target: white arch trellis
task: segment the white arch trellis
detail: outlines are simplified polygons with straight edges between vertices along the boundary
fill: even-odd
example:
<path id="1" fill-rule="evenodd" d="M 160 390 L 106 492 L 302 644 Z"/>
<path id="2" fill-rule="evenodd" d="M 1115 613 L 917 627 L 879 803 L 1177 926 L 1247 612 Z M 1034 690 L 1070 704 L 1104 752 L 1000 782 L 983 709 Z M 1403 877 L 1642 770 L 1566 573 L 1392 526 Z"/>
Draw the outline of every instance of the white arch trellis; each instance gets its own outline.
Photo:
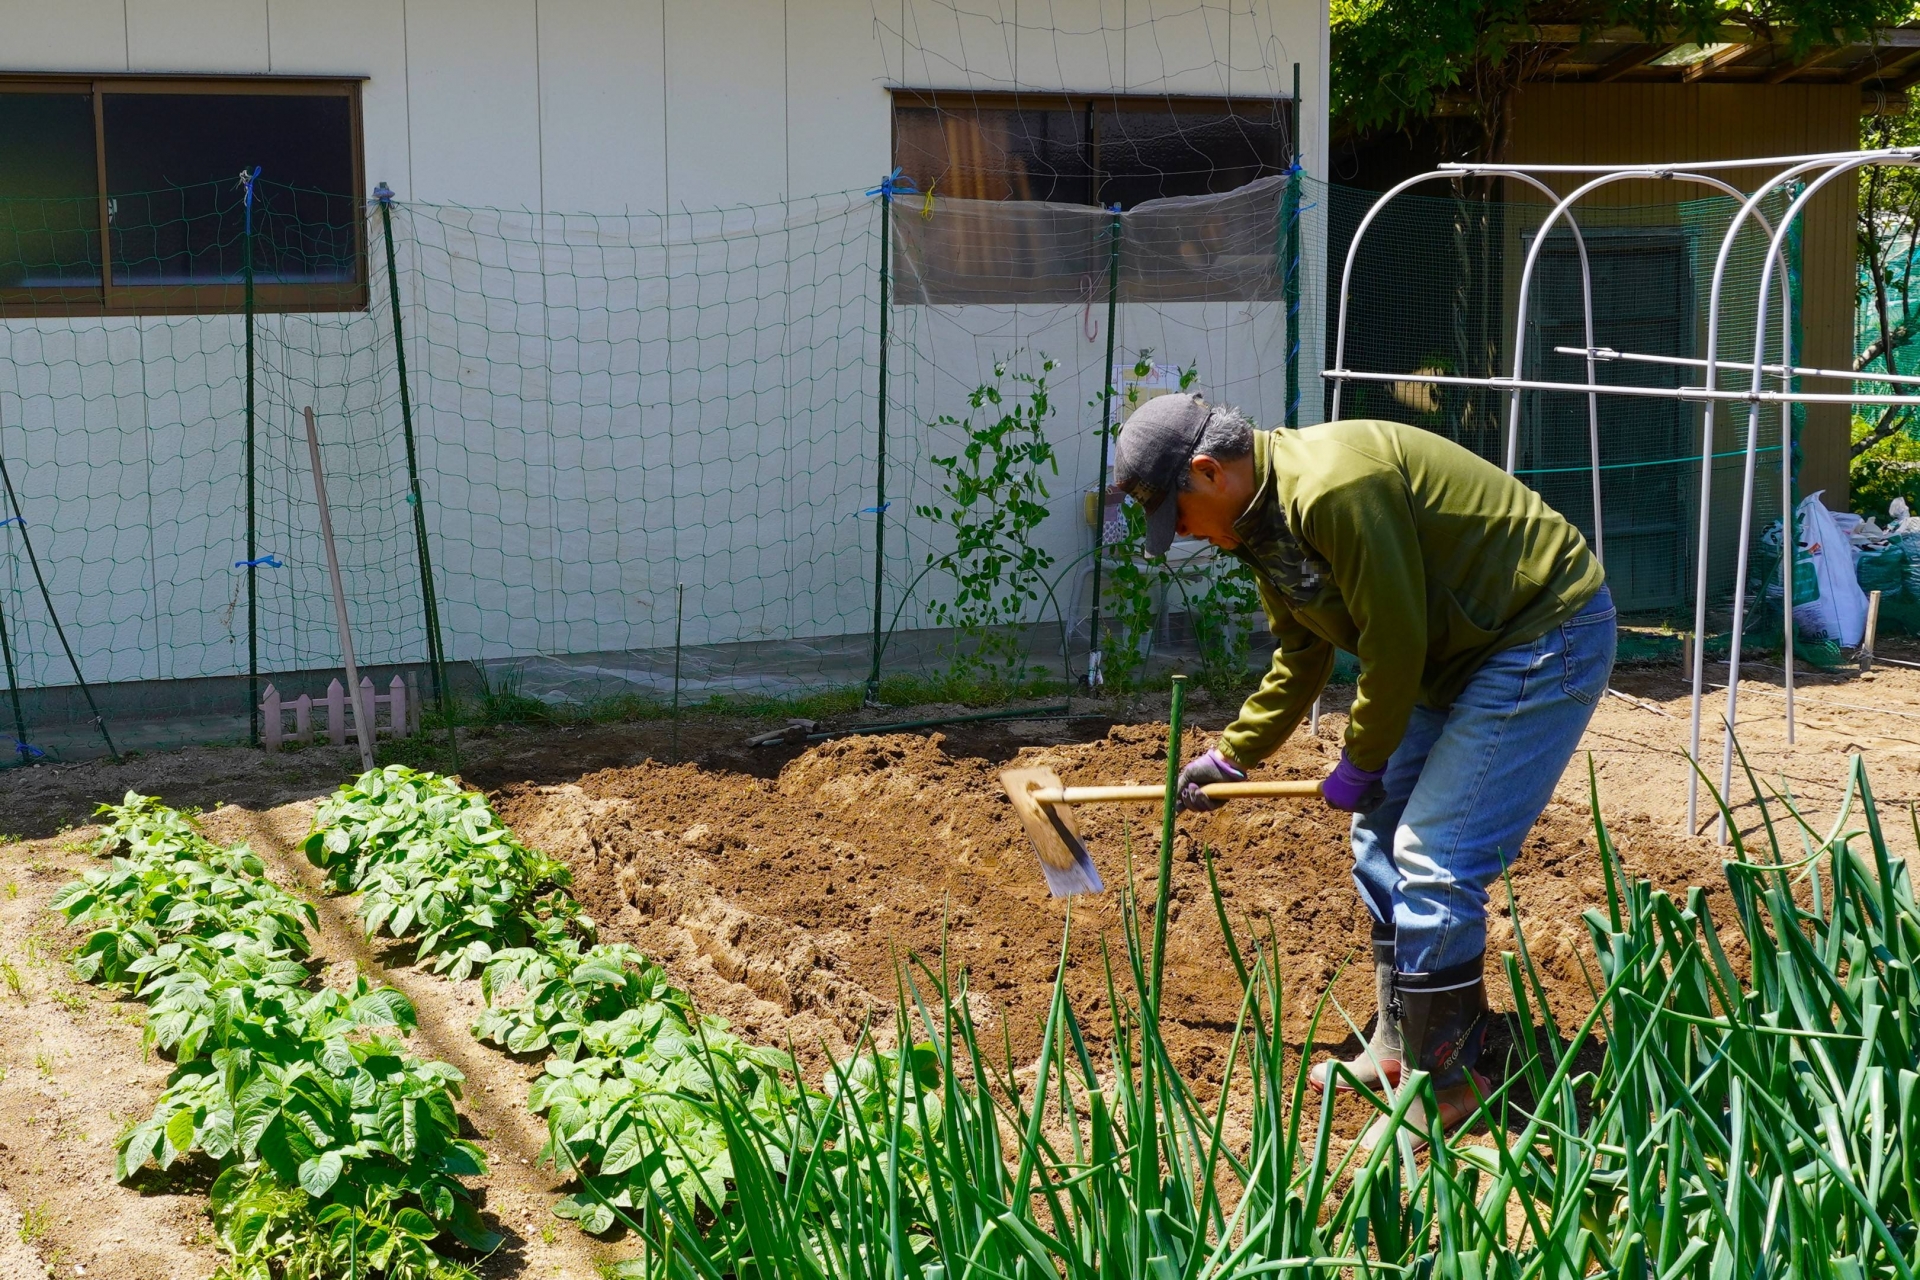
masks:
<path id="1" fill-rule="evenodd" d="M 1345 382 L 1422 383 L 1503 391 L 1509 394 L 1506 469 L 1517 469 L 1521 397 L 1527 391 L 1584 394 L 1587 398 L 1595 553 L 1604 562 L 1598 397 L 1603 394 L 1701 403 L 1700 498 L 1694 612 L 1690 756 L 1699 762 L 1706 661 L 1702 642 L 1706 626 L 1715 418 L 1719 403 L 1745 404 L 1747 416 L 1721 774 L 1722 795 L 1731 789 L 1748 566 L 1762 406 L 1778 405 L 1781 413 L 1782 596 L 1787 742 L 1795 740 L 1792 563 L 1791 404 L 1920 404 L 1920 377 L 1798 366 L 1791 360 L 1791 285 L 1782 266 L 1787 238 L 1812 197 L 1834 180 L 1872 165 L 1920 167 L 1920 149 L 1884 150 L 1649 165 L 1450 164 L 1403 181 L 1378 197 L 1355 229 L 1342 274 L 1333 366 L 1322 374 L 1332 385 L 1331 417 L 1337 419 Z M 1394 199 L 1422 182 L 1498 176 L 1523 182 L 1542 192 L 1553 205 L 1528 248 L 1516 300 L 1512 375 L 1508 377 L 1363 371 L 1346 368 L 1346 342 L 1352 272 L 1368 227 Z M 1705 358 L 1686 358 L 1617 351 L 1596 344 L 1591 272 L 1584 235 L 1572 210 L 1579 201 L 1604 186 L 1626 180 L 1683 182 L 1719 192 L 1742 202 L 1722 237 L 1711 282 Z M 1585 357 L 1585 383 L 1524 377 L 1527 306 L 1538 257 L 1555 225 L 1563 219 L 1574 238 L 1581 265 L 1586 346 L 1555 351 Z M 1750 222 L 1768 240 L 1755 299 L 1753 360 L 1721 359 L 1719 348 L 1727 267 L 1736 239 Z M 1603 360 L 1700 370 L 1700 384 L 1677 387 L 1598 383 L 1595 366 Z M 1894 393 L 1801 392 L 1794 380 L 1806 377 L 1888 384 Z M 1777 278 L 1779 291 L 1779 360 L 1767 364 L 1766 344 L 1771 294 Z M 1770 171 L 1772 175 L 1750 192 L 1740 190 L 1714 171 Z M 1689 778 L 1688 830 L 1698 830 L 1698 771 Z M 1775 227 L 1759 208 L 1776 193 L 1788 201 Z M 1561 198 L 1541 175 L 1566 175 L 1580 184 Z M 1745 390 L 1719 387 L 1723 370 L 1750 375 Z"/>

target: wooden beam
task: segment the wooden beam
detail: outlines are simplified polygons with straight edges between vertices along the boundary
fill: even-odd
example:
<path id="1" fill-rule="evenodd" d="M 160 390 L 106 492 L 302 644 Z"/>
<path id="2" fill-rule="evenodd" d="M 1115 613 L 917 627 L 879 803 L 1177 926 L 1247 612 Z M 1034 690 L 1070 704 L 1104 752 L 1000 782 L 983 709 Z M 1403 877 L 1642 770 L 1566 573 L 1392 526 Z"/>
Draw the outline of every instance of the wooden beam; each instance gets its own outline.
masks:
<path id="1" fill-rule="evenodd" d="M 1568 44 L 1619 44 L 1660 43 L 1670 45 L 1695 42 L 1697 33 L 1674 27 L 1663 27 L 1651 32 L 1631 27 L 1615 27 L 1590 32 L 1571 24 L 1540 24 L 1532 26 L 1512 28 L 1512 38 L 1543 43 Z M 1886 48 L 1920 48 L 1920 26 L 1884 28 L 1875 31 L 1870 41 L 1859 42 Z M 1751 43 L 1761 38 L 1752 30 L 1742 26 L 1722 25 L 1707 33 L 1707 43 Z M 1792 29 L 1775 27 L 1771 36 L 1775 44 L 1784 44 L 1790 41 Z"/>
<path id="2" fill-rule="evenodd" d="M 1608 83 L 1644 66 L 1651 59 L 1657 57 L 1675 46 L 1670 44 L 1638 44 L 1600 65 L 1592 79 L 1591 83 Z"/>
<path id="3" fill-rule="evenodd" d="M 1838 46 L 1813 49 L 1804 58 L 1797 60 L 1790 57 L 1784 59 L 1773 67 L 1764 78 L 1763 83 L 1776 84 L 1784 82 L 1800 73 L 1813 70 L 1859 46 L 1850 44 L 1844 44 Z"/>
<path id="4" fill-rule="evenodd" d="M 1728 68 L 1768 45 L 1763 42 L 1734 44 L 1727 48 L 1719 50 L 1695 62 L 1685 65 L 1682 76 L 1682 83 L 1693 83 L 1714 72 Z"/>
<path id="5" fill-rule="evenodd" d="M 1861 85 L 1873 80 L 1890 80 L 1899 72 L 1920 58 L 1920 49 L 1902 52 L 1890 58 L 1878 52 L 1871 53 L 1848 77 L 1845 83 Z"/>

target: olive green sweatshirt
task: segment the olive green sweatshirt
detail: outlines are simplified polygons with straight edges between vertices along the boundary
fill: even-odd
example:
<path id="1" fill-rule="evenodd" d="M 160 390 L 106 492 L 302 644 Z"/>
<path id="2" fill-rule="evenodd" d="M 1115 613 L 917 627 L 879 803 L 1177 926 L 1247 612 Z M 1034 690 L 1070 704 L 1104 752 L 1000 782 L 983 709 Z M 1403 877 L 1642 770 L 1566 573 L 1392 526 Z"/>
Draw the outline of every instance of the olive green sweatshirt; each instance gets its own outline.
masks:
<path id="1" fill-rule="evenodd" d="M 1575 613 L 1602 587 L 1605 574 L 1578 530 L 1520 482 L 1461 446 L 1427 430 L 1385 421 L 1346 421 L 1254 433 L 1254 498 L 1234 527 L 1242 543 L 1233 553 L 1253 569 L 1276 643 L 1271 669 L 1219 741 L 1221 750 L 1245 767 L 1269 756 L 1297 726 L 1331 674 L 1335 647 L 1357 654 L 1361 670 L 1344 746 L 1361 769 L 1380 770 L 1400 741 L 1416 702 L 1444 710 L 1488 655 L 1534 640 Z"/>

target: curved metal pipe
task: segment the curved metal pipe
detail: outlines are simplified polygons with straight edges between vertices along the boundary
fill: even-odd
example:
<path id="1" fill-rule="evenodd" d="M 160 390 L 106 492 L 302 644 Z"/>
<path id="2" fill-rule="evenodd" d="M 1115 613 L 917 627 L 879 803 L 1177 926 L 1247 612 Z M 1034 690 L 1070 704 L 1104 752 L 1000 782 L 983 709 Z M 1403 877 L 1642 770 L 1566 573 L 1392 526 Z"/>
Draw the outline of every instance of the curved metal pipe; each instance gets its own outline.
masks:
<path id="1" fill-rule="evenodd" d="M 1526 325 L 1532 277 L 1539 256 L 1554 225 L 1564 213 L 1577 230 L 1569 210 L 1589 192 L 1615 182 L 1628 180 L 1687 181 L 1713 188 L 1742 201 L 1747 194 L 1720 179 L 1670 167 L 1650 166 L 1606 173 L 1578 187 L 1560 201 L 1541 224 L 1524 263 L 1517 299 L 1513 378 L 1517 381 L 1523 378 Z M 1589 427 L 1592 468 L 1592 498 L 1596 538 L 1596 553 L 1604 567 L 1601 533 L 1601 499 L 1597 394 L 1589 392 Z M 1517 470 L 1521 402 L 1522 391 L 1516 387 L 1510 397 L 1506 468 L 1511 475 Z M 1587 303 L 1587 380 L 1590 385 L 1596 382 L 1591 310 L 1591 280 L 1584 243 L 1581 237 L 1583 282 Z"/>
<path id="2" fill-rule="evenodd" d="M 1730 791 L 1740 674 L 1739 670 L 1757 452 L 1760 407 L 1757 402 L 1750 406 L 1744 471 L 1730 651 L 1721 790 L 1723 797 Z M 1773 234 L 1763 265 L 1756 305 L 1755 363 L 1750 390 L 1757 392 L 1764 374 L 1758 366 L 1764 361 L 1765 327 L 1769 284 L 1787 236 L 1809 201 L 1833 180 L 1871 165 L 1888 164 L 1899 168 L 1920 165 L 1920 157 L 1909 152 L 1900 158 L 1875 154 L 1834 163 L 1807 184 L 1793 200 Z M 1782 604 L 1789 662 L 1792 650 L 1792 514 L 1789 508 L 1782 521 Z M 1782 405 L 1782 431 L 1783 471 L 1790 477 L 1790 406 Z M 1791 357 L 1783 346 L 1782 365 L 1791 365 Z M 1720 836 L 1724 843 L 1726 818 L 1720 817 Z M 1790 492 L 1782 504 L 1790 504 Z"/>
<path id="3" fill-rule="evenodd" d="M 1750 212 L 1771 232 L 1755 201 L 1721 179 L 1664 166 L 1647 166 L 1604 173 L 1579 187 L 1563 199 L 1542 223 L 1524 265 L 1517 301 L 1515 338 L 1514 379 L 1522 378 L 1527 309 L 1534 266 L 1555 220 L 1586 194 L 1610 183 L 1629 180 L 1684 180 L 1707 186 L 1745 202 L 1723 239 L 1721 255 L 1717 262 L 1712 314 L 1710 318 L 1705 386 L 1714 389 L 1713 362 L 1716 354 L 1718 290 L 1725 259 L 1735 233 Z M 1707 525 L 1707 504 L 1710 494 L 1713 406 L 1709 402 L 1703 415 L 1700 573 L 1696 599 L 1695 662 L 1697 672 L 1691 736 L 1693 758 L 1698 761 L 1699 696 L 1704 673 L 1703 646 Z M 1517 388 L 1510 398 L 1508 469 L 1512 473 L 1517 465 L 1521 393 Z M 1789 363 L 1791 299 L 1785 296 L 1782 305 L 1783 363 Z M 1696 826 L 1697 778 L 1690 772 L 1688 830 Z M 1596 429 L 1593 442 L 1596 512 L 1598 507 L 1598 446 Z M 1593 383 L 1592 358 L 1589 352 L 1589 383 Z M 1788 285 L 1783 276 L 1781 283 L 1784 295 Z"/>
<path id="4" fill-rule="evenodd" d="M 1701 725 L 1705 678 L 1704 636 L 1706 621 L 1712 470 L 1710 463 L 1714 414 L 1710 402 L 1703 417 L 1699 528 L 1697 555 L 1689 756 L 1697 768 L 1689 771 L 1687 821 L 1689 834 L 1698 829 L 1698 795 Z M 1710 297 L 1704 386 L 1711 388 L 1717 386 L 1716 365 L 1721 303 L 1727 265 L 1734 240 L 1747 218 L 1756 215 L 1759 204 L 1775 190 L 1816 169 L 1855 162 L 1855 167 L 1883 158 L 1906 157 L 1912 153 L 1884 151 L 1869 153 L 1835 153 L 1807 158 L 1780 173 L 1753 192 L 1729 224 L 1716 259 Z M 1791 579 L 1788 575 L 1782 604 L 1788 655 L 1792 653 L 1791 604 Z M 1791 510 L 1783 524 L 1783 573 L 1791 574 Z M 1790 474 L 1790 447 L 1783 439 L 1783 468 Z M 1750 498 L 1743 495 L 1743 513 L 1750 515 Z M 1758 342 L 1764 342 L 1764 331 L 1755 335 Z M 1772 259 L 1770 251 L 1765 267 L 1770 271 Z"/>
<path id="5" fill-rule="evenodd" d="M 1397 194 L 1419 183 L 1445 177 L 1492 175 L 1510 177 L 1528 183 L 1551 200 L 1558 198 L 1552 188 L 1537 178 L 1500 164 L 1417 175 L 1398 184 L 1376 199 L 1356 229 L 1343 269 L 1334 369 L 1345 370 L 1344 350 L 1351 274 L 1361 240 L 1374 218 Z M 1588 396 L 1593 521 L 1595 553 L 1604 568 L 1604 537 L 1601 498 L 1597 394 L 1589 391 Z M 1589 385 L 1597 381 L 1593 349 L 1596 343 L 1593 318 L 1591 268 L 1583 235 L 1576 220 L 1570 214 L 1567 221 L 1576 241 L 1582 269 L 1584 330 Z M 1338 420 L 1344 379 L 1335 376 L 1330 419 Z M 1514 472 L 1514 451 L 1510 446 L 1507 471 Z"/>

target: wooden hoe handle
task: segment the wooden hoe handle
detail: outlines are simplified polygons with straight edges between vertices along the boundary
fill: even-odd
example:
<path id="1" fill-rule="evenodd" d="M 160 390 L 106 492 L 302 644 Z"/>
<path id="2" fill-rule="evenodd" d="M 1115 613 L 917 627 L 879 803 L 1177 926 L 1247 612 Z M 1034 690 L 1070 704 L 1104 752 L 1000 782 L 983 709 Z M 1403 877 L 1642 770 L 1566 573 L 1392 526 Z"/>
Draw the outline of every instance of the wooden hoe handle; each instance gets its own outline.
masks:
<path id="1" fill-rule="evenodd" d="M 1122 785 L 1118 786 L 1074 786 L 1034 789 L 1032 799 L 1042 805 L 1071 805 L 1161 801 L 1166 793 L 1164 787 L 1157 785 Z M 1239 798 L 1319 798 L 1321 784 L 1317 781 L 1245 781 L 1209 784 L 1200 789 L 1210 799 L 1221 800 Z"/>

